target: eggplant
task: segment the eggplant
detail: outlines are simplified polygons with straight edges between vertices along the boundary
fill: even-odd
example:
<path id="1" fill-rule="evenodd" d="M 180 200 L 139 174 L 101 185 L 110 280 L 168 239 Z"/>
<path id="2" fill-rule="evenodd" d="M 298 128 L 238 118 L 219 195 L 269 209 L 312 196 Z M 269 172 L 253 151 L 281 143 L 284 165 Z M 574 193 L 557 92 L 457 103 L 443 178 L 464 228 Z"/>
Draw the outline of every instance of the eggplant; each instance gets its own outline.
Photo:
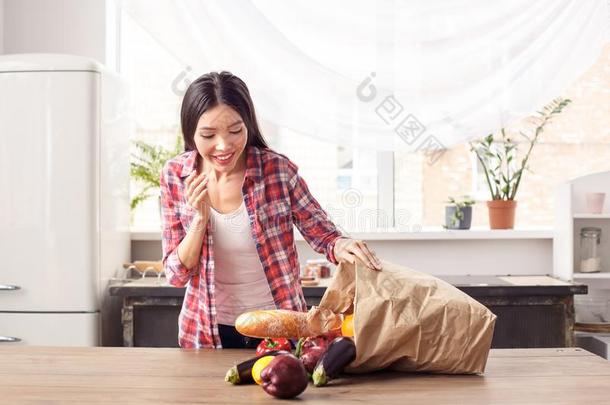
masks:
<path id="1" fill-rule="evenodd" d="M 225 381 L 234 384 L 243 384 L 250 383 L 254 382 L 252 375 L 252 368 L 256 361 L 261 358 L 267 356 L 276 356 L 282 354 L 290 354 L 290 352 L 283 350 L 275 351 L 268 352 L 258 356 L 252 358 L 235 365 L 228 370 L 225 376 Z"/>
<path id="2" fill-rule="evenodd" d="M 325 386 L 331 379 L 335 378 L 342 373 L 345 367 L 355 360 L 356 356 L 356 347 L 354 341 L 348 337 L 337 337 L 331 342 L 326 351 L 320 359 L 317 364 L 312 375 L 313 382 L 315 386 Z"/>

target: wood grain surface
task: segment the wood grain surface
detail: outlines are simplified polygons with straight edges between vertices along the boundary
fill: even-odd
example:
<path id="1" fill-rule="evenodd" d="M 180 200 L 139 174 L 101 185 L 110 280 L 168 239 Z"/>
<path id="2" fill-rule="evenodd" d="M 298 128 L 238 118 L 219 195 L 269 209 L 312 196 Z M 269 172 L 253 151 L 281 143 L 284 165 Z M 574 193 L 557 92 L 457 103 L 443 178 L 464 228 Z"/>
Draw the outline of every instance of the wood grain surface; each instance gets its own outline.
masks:
<path id="1" fill-rule="evenodd" d="M 222 404 L 255 404 L 280 403 L 255 385 L 234 386 L 224 382 L 224 375 L 232 365 L 253 355 L 253 350 L 188 350 L 159 348 L 61 347 L 3 346 L 0 350 L 0 404 L 42 403 L 63 404 L 152 404 L 157 403 L 174 404 L 197 403 Z M 363 403 L 374 404 L 569 404 L 582 403 L 586 404 L 607 403 L 610 392 L 610 362 L 578 348 L 559 349 L 495 349 L 491 351 L 485 374 L 474 376 L 431 375 L 382 372 L 365 375 L 349 375 L 333 381 L 329 386 L 317 388 L 311 384 L 299 398 L 299 403 L 316 404 Z"/>

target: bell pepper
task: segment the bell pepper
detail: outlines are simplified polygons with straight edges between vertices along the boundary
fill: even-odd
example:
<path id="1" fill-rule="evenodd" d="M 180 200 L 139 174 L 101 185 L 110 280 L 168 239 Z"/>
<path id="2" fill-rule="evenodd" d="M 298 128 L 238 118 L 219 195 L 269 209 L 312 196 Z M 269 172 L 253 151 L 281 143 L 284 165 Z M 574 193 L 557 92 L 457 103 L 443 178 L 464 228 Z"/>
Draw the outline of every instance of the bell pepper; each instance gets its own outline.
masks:
<path id="1" fill-rule="evenodd" d="M 342 336 L 347 337 L 353 337 L 354 335 L 354 327 L 353 314 L 348 314 L 350 315 L 346 315 L 342 323 L 341 330 L 341 332 Z"/>
<path id="2" fill-rule="evenodd" d="M 289 340 L 285 338 L 266 338 L 258 344 L 256 351 L 256 355 L 259 356 L 269 352 L 283 350 L 290 352 L 292 348 Z"/>

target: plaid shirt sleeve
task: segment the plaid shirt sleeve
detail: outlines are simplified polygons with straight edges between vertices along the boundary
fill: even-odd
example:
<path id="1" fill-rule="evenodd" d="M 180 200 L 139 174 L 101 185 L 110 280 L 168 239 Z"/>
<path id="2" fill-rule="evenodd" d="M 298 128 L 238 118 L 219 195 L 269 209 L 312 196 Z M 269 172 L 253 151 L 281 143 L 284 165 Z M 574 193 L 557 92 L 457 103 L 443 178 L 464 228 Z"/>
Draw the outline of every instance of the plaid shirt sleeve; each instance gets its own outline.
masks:
<path id="1" fill-rule="evenodd" d="M 179 210 L 175 202 L 182 198 L 182 189 L 179 184 L 180 180 L 179 176 L 173 172 L 171 165 L 166 165 L 163 170 L 160 179 L 162 215 L 162 233 L 163 231 L 162 244 L 163 258 L 162 260 L 167 280 L 172 285 L 178 287 L 184 287 L 189 281 L 192 275 L 196 274 L 198 270 L 198 265 L 190 270 L 183 265 L 178 256 L 178 246 L 186 234 L 181 222 Z"/>
<path id="2" fill-rule="evenodd" d="M 333 251 L 335 243 L 339 239 L 346 236 L 341 234 L 317 201 L 311 193 L 305 181 L 298 173 L 298 168 L 293 162 L 289 162 L 289 173 L 290 177 L 289 181 L 291 209 L 295 224 L 304 238 L 316 252 L 324 254 L 331 263 L 338 264 Z"/>

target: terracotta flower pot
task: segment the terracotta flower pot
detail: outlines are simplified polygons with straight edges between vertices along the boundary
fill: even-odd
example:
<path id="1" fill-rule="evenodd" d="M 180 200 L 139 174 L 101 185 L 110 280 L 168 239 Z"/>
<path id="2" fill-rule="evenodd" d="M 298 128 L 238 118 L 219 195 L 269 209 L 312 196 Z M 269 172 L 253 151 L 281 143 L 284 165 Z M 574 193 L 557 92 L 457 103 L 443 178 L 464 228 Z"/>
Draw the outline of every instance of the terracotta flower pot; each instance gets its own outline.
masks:
<path id="1" fill-rule="evenodd" d="M 517 202 L 512 200 L 492 200 L 487 202 L 489 216 L 490 229 L 514 229 L 515 213 Z"/>

